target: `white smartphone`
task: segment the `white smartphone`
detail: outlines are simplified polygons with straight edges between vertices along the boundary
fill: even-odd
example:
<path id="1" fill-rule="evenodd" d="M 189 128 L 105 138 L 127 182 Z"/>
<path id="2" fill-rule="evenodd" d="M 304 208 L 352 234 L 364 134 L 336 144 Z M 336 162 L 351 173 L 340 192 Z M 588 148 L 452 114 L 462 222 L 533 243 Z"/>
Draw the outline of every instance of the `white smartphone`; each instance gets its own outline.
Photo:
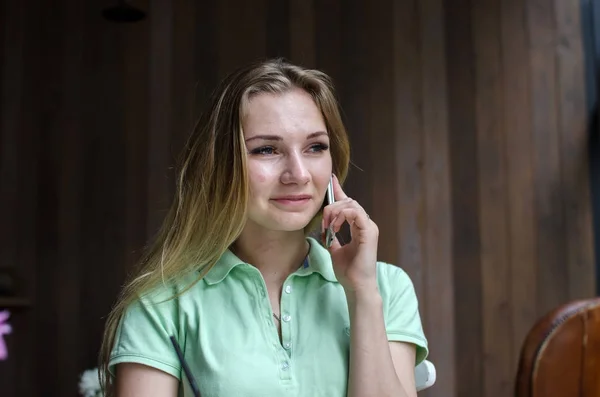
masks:
<path id="1" fill-rule="evenodd" d="M 333 232 L 332 225 L 330 225 L 327 229 L 325 244 L 326 248 L 330 248 L 333 242 L 335 237 L 335 233 Z M 333 204 L 335 201 L 333 189 L 333 177 L 331 177 L 327 189 L 327 204 Z"/>

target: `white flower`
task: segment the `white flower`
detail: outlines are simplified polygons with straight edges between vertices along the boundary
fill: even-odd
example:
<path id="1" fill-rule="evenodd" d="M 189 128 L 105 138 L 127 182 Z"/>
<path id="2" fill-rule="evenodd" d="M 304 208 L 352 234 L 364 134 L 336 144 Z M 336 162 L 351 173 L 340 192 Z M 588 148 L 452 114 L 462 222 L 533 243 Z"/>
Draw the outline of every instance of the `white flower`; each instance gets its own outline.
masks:
<path id="1" fill-rule="evenodd" d="M 98 377 L 98 369 L 94 368 L 83 372 L 80 378 L 79 385 L 79 390 L 80 394 L 84 397 L 97 397 L 101 396 L 100 389 L 100 385 Z"/>

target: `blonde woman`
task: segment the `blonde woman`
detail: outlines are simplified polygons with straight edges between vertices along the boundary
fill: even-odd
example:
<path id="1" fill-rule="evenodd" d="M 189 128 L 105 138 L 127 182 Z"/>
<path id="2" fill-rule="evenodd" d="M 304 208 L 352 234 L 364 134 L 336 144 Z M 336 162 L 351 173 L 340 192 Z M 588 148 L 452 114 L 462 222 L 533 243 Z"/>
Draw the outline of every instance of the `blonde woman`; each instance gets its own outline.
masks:
<path id="1" fill-rule="evenodd" d="M 422 330 L 417 301 L 410 278 L 398 267 L 377 261 L 378 227 L 359 204 L 346 195 L 341 185 L 346 176 L 349 162 L 349 144 L 329 77 L 317 70 L 304 69 L 277 59 L 251 65 L 228 76 L 216 90 L 209 108 L 199 122 L 184 151 L 174 202 L 161 230 L 108 319 L 100 358 L 101 380 L 108 395 L 122 397 L 193 396 L 192 384 L 197 384 L 202 397 L 302 396 L 311 397 L 416 396 L 413 367 L 427 357 L 427 341 Z M 352 241 L 342 246 L 335 238 L 330 248 L 308 234 L 314 229 L 338 231 L 346 221 L 350 226 Z M 330 204 L 324 199 L 331 179 L 336 202 Z M 190 373 L 184 371 L 176 346 L 180 348 Z"/>

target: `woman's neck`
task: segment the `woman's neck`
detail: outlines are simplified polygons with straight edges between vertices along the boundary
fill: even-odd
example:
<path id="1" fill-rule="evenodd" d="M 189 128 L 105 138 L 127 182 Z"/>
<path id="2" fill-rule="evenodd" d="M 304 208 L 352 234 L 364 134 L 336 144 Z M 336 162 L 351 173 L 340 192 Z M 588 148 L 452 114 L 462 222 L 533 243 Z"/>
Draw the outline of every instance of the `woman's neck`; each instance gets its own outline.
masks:
<path id="1" fill-rule="evenodd" d="M 265 232 L 260 232 L 249 228 L 245 228 L 241 235 L 232 246 L 233 253 L 245 262 L 255 266 L 261 273 L 267 285 L 281 285 L 289 275 L 295 271 L 300 267 L 310 248 L 310 244 L 306 239 L 303 231 L 291 232 L 277 232 L 273 231 Z"/>

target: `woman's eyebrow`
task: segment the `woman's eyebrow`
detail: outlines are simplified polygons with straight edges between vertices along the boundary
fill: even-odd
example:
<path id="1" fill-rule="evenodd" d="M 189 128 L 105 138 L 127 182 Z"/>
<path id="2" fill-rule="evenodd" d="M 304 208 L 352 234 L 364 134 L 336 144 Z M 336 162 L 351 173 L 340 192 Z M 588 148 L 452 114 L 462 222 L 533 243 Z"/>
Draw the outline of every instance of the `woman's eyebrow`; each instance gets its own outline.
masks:
<path id="1" fill-rule="evenodd" d="M 276 141 L 280 141 L 284 139 L 280 136 L 276 135 L 256 135 L 245 140 L 245 142 L 247 142 L 258 139 L 265 140 Z M 307 136 L 307 140 L 323 135 L 327 135 L 327 132 L 323 131 L 318 131 L 312 133 Z"/>
<path id="2" fill-rule="evenodd" d="M 284 139 L 280 136 L 274 135 L 259 135 L 248 138 L 244 141 L 247 142 L 258 139 L 266 140 L 279 141 L 283 140 Z"/>

